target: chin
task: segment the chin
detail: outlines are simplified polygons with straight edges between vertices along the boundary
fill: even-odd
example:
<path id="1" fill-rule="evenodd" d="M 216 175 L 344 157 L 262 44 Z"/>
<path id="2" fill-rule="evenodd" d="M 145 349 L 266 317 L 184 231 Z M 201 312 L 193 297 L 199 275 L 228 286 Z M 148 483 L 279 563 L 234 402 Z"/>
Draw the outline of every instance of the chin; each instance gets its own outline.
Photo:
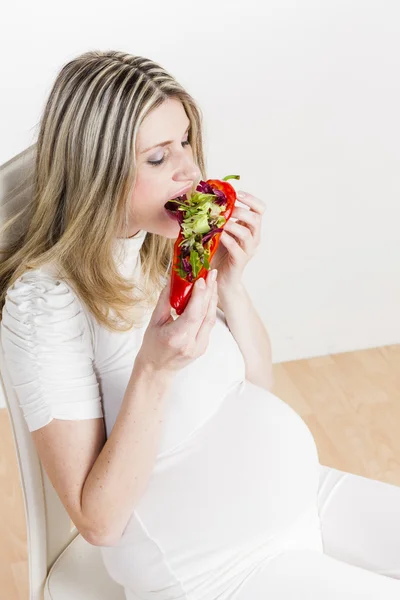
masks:
<path id="1" fill-rule="evenodd" d="M 172 222 L 172 225 L 166 226 L 165 224 L 156 228 L 150 228 L 145 230 L 150 233 L 155 234 L 159 236 L 167 239 L 176 240 L 180 232 L 180 228 L 179 224 L 174 225 Z"/>
<path id="2" fill-rule="evenodd" d="M 178 236 L 180 232 L 180 226 L 178 222 L 174 223 L 172 223 L 168 229 L 168 231 L 165 237 L 169 238 L 170 239 L 176 239 Z"/>
<path id="3" fill-rule="evenodd" d="M 171 219 L 167 214 L 166 217 L 163 224 L 164 224 L 165 233 L 161 234 L 163 235 L 167 238 L 172 239 L 176 239 L 178 236 L 180 232 L 180 225 L 178 221 L 174 219 Z"/>

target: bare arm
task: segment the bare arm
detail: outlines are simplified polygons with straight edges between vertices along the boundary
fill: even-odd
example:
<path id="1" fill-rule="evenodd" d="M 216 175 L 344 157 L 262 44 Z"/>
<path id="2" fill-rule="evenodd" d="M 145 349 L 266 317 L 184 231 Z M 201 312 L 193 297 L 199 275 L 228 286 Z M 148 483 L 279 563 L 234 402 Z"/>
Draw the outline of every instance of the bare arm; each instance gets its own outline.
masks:
<path id="1" fill-rule="evenodd" d="M 100 540 L 111 537 L 111 541 L 120 538 L 135 504 L 144 491 L 151 473 L 155 460 L 163 422 L 164 396 L 171 377 L 161 375 L 135 363 L 131 378 L 128 384 L 120 412 L 111 433 L 85 483 L 82 496 L 82 512 L 90 521 Z"/>
<path id="2" fill-rule="evenodd" d="M 220 291 L 218 306 L 224 313 L 229 328 L 239 346 L 245 361 L 246 369 L 246 379 L 270 392 L 273 386 L 273 374 L 271 346 L 268 334 L 264 325 L 256 310 L 250 297 L 244 285 L 239 285 L 235 290 L 231 290 L 225 295 Z"/>
<path id="3" fill-rule="evenodd" d="M 155 462 L 163 425 L 165 393 L 171 384 L 175 373 L 204 354 L 208 346 L 210 332 L 216 321 L 217 296 L 217 285 L 210 276 L 205 288 L 197 284 L 184 313 L 175 320 L 171 317 L 170 292 L 170 279 L 162 291 L 144 335 L 142 345 L 135 360 L 117 419 L 107 441 L 105 437 L 103 418 L 70 421 L 56 419 L 32 433 L 40 457 L 51 482 L 74 523 L 85 539 L 94 545 L 114 545 L 121 537 L 135 505 L 145 490 Z"/>
<path id="4" fill-rule="evenodd" d="M 136 361 L 135 362 L 118 417 L 107 441 L 105 441 L 104 420 L 99 418 L 79 421 L 67 421 L 55 419 L 47 425 L 31 434 L 47 474 L 75 525 L 86 540 L 93 545 L 113 545 L 120 537 L 128 521 L 134 506 L 145 489 L 155 461 L 163 421 L 164 397 L 171 380 L 171 374 L 156 372 Z"/>

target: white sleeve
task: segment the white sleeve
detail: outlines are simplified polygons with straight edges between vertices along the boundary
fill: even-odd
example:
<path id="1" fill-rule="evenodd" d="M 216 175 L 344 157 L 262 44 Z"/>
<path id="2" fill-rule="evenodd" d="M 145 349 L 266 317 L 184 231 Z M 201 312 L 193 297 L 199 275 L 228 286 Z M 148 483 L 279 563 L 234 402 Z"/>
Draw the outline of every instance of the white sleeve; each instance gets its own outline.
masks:
<path id="1" fill-rule="evenodd" d="M 103 417 L 103 413 L 98 381 L 93 366 L 93 352 L 89 327 L 86 317 L 74 293 L 66 283 L 36 270 L 25 273 L 7 290 L 0 328 L 2 348 L 8 374 L 29 430 L 34 431 L 44 426 L 54 419 L 77 420 Z"/>

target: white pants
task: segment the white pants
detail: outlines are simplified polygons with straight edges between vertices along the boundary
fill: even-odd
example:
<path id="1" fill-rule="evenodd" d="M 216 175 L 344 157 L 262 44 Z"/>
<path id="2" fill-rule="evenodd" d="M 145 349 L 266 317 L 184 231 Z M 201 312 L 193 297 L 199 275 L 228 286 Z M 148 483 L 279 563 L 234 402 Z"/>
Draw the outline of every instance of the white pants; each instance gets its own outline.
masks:
<path id="1" fill-rule="evenodd" d="M 186 436 L 189 417 L 199 418 L 193 409 L 204 406 L 197 397 L 195 405 L 188 402 L 188 394 L 166 420 L 166 440 L 173 448 L 159 457 L 145 492 L 137 506 L 118 546 L 104 549 L 104 557 L 110 573 L 126 587 L 128 600 L 179 599 L 198 600 L 400 600 L 400 487 L 321 465 L 313 435 L 299 415 L 287 404 L 272 394 L 246 380 L 245 385 L 229 394 L 192 435 Z M 182 431 L 186 437 L 178 444 Z"/>
<path id="2" fill-rule="evenodd" d="M 318 496 L 318 503 L 324 549 L 323 554 L 307 549 L 287 550 L 252 573 L 234 596 L 234 600 L 333 600 L 362 599 L 391 600 L 400 599 L 400 487 L 349 473 L 321 465 L 320 484 Z"/>

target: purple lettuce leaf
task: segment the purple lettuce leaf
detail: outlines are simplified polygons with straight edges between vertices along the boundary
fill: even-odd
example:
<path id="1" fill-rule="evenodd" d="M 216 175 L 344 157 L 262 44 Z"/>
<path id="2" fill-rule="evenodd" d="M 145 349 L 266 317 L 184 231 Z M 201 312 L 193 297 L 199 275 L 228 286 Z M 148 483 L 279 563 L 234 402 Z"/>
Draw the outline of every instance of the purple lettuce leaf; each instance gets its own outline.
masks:
<path id="1" fill-rule="evenodd" d="M 202 180 L 201 180 L 195 190 L 205 194 L 213 194 L 218 198 L 215 200 L 216 204 L 221 206 L 227 203 L 227 198 L 223 191 L 214 188 L 208 183 Z"/>

